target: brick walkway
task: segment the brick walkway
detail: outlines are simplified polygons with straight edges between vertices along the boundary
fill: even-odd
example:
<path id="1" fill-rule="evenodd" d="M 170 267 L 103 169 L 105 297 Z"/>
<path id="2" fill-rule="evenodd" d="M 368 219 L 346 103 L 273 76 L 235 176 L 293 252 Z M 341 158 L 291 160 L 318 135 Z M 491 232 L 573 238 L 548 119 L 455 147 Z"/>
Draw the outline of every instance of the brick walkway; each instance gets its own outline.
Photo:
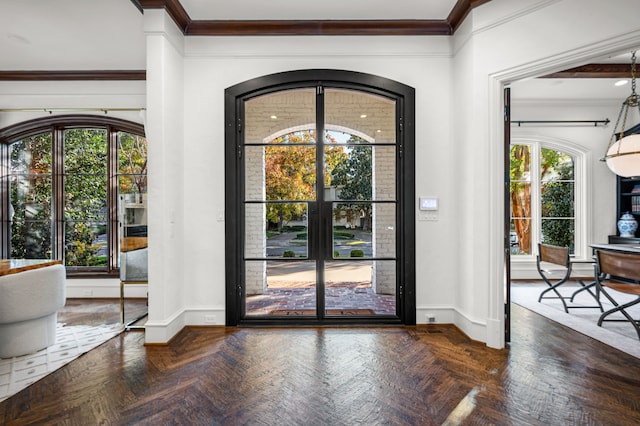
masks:
<path id="1" fill-rule="evenodd" d="M 366 287 L 357 283 L 342 283 L 342 285 L 330 285 L 325 288 L 326 309 L 333 311 L 344 311 L 345 316 L 360 312 L 355 310 L 369 310 L 372 314 L 383 315 L 394 315 L 396 311 L 395 296 L 391 295 L 375 294 L 370 286 Z M 246 311 L 248 315 L 286 315 L 294 310 L 299 314 L 314 315 L 316 307 L 316 289 L 305 286 L 296 288 L 278 288 L 268 289 L 264 294 L 248 296 L 246 303 Z M 330 312 L 333 313 L 340 314 L 340 312 Z"/>
<path id="2" fill-rule="evenodd" d="M 315 274 L 315 268 L 312 264 L 305 262 L 296 263 L 269 263 L 268 268 L 268 288 L 263 294 L 249 295 L 246 301 L 246 311 L 248 315 L 315 315 L 316 303 Z M 337 262 L 326 270 L 325 305 L 328 315 L 353 315 L 358 314 L 396 315 L 396 299 L 394 295 L 382 294 L 376 294 L 371 287 L 371 262 L 365 262 L 345 263 Z"/>

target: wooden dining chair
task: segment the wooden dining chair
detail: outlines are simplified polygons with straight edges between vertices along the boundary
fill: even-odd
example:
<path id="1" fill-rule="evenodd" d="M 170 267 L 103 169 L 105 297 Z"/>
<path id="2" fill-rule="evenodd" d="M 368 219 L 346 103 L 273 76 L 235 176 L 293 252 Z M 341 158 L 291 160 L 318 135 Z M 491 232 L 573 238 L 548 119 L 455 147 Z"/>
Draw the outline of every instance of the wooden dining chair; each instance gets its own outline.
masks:
<path id="1" fill-rule="evenodd" d="M 634 326 L 640 340 L 640 319 L 635 319 L 626 311 L 630 307 L 640 303 L 640 255 L 613 251 L 609 250 L 596 250 L 597 263 L 596 268 L 596 282 L 599 290 L 614 306 L 614 308 L 602 313 L 598 321 L 598 326 L 602 326 L 603 321 L 618 321 L 629 322 Z M 607 319 L 608 316 L 617 312 L 621 313 L 625 319 Z M 627 295 L 636 296 L 633 300 L 622 303 L 621 299 L 621 295 Z"/>
<path id="2" fill-rule="evenodd" d="M 544 299 L 558 299 L 562 302 L 565 312 L 569 313 L 569 309 L 578 308 L 599 308 L 601 312 L 604 310 L 599 299 L 599 294 L 597 289 L 595 280 L 587 285 L 581 279 L 571 279 L 572 269 L 573 265 L 577 263 L 594 263 L 593 261 L 571 260 L 568 247 L 564 247 L 539 243 L 536 264 L 538 272 L 544 282 L 550 287 L 541 292 L 538 302 L 540 302 Z M 586 291 L 593 297 L 597 304 L 593 306 L 573 305 L 568 305 L 566 301 L 573 302 L 576 295 L 582 291 Z M 581 286 L 569 296 L 563 296 L 558 289 L 561 285 L 575 281 Z M 550 292 L 556 293 L 552 296 L 545 295 Z"/>

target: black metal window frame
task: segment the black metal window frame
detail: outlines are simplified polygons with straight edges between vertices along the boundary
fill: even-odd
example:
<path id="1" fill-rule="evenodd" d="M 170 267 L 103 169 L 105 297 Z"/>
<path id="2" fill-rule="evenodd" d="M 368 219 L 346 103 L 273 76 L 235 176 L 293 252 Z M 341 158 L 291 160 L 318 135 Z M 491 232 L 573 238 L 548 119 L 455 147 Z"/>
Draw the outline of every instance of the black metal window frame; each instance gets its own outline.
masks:
<path id="1" fill-rule="evenodd" d="M 52 175 L 53 185 L 52 192 L 53 202 L 52 259 L 64 261 L 64 182 L 62 146 L 65 130 L 83 128 L 105 130 L 107 134 L 107 202 L 108 207 L 107 228 L 107 265 L 103 267 L 67 267 L 67 277 L 119 277 L 118 256 L 118 153 L 117 145 L 119 132 L 125 132 L 144 137 L 144 125 L 117 118 L 92 115 L 58 115 L 25 121 L 0 129 L 0 168 L 7 172 L 10 168 L 9 160 L 10 146 L 21 139 L 50 132 L 52 141 Z M 0 184 L 0 257 L 10 258 L 10 246 L 11 230 L 9 218 L 10 195 L 8 179 L 3 179 Z"/>

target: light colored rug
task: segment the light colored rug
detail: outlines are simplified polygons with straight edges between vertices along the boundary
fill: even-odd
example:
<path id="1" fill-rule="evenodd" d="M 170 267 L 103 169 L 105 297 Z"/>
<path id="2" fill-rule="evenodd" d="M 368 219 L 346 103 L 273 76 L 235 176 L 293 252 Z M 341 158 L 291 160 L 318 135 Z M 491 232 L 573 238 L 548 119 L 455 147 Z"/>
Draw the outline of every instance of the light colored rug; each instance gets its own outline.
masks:
<path id="1" fill-rule="evenodd" d="M 598 308 L 587 308 L 569 309 L 569 313 L 565 313 L 561 301 L 557 299 L 543 299 L 539 304 L 538 299 L 541 292 L 548 287 L 545 283 L 512 283 L 511 288 L 511 301 L 521 306 L 588 336 L 640 359 L 640 341 L 634 327 L 627 322 L 604 322 L 600 328 L 596 323 L 601 313 Z M 570 306 L 595 306 L 595 301 L 588 293 L 583 291 L 575 298 L 574 303 L 566 302 Z M 562 295 L 570 296 L 580 286 L 567 284 L 559 288 Z M 635 318 L 640 318 L 640 303 L 627 311 Z M 605 311 L 614 306 L 601 294 L 601 302 Z M 615 313 L 607 318 L 623 318 L 621 314 Z M 621 295 L 624 300 L 630 300 L 634 297 Z"/>
<path id="2" fill-rule="evenodd" d="M 0 359 L 0 402 L 6 399 L 45 376 L 122 332 L 124 329 L 122 324 L 116 324 L 96 326 L 67 326 L 58 322 L 56 337 L 56 344 L 33 354 L 12 358 Z"/>

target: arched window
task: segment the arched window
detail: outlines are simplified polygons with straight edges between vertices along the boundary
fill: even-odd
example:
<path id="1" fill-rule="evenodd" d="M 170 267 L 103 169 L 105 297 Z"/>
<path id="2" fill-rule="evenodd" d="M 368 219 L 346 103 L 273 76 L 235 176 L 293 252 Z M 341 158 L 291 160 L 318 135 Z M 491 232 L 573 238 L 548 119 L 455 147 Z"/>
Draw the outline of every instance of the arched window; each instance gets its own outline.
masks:
<path id="1" fill-rule="evenodd" d="M 1 254 L 3 258 L 38 258 L 63 260 L 69 274 L 77 273 L 116 274 L 118 269 L 119 239 L 127 233 L 146 234 L 146 193 L 147 149 L 143 126 L 136 123 L 106 117 L 70 115 L 33 120 L 0 130 L 2 179 L 0 187 L 2 220 L 2 239 Z"/>
<path id="2" fill-rule="evenodd" d="M 524 140 L 513 139 L 510 155 L 510 197 L 511 213 L 510 234 L 511 254 L 518 256 L 536 255 L 537 243 L 543 243 L 569 247 L 572 255 L 583 257 L 585 253 L 584 245 L 586 241 L 584 197 L 585 188 L 584 175 L 585 153 L 570 144 L 557 141 L 532 139 Z"/>

